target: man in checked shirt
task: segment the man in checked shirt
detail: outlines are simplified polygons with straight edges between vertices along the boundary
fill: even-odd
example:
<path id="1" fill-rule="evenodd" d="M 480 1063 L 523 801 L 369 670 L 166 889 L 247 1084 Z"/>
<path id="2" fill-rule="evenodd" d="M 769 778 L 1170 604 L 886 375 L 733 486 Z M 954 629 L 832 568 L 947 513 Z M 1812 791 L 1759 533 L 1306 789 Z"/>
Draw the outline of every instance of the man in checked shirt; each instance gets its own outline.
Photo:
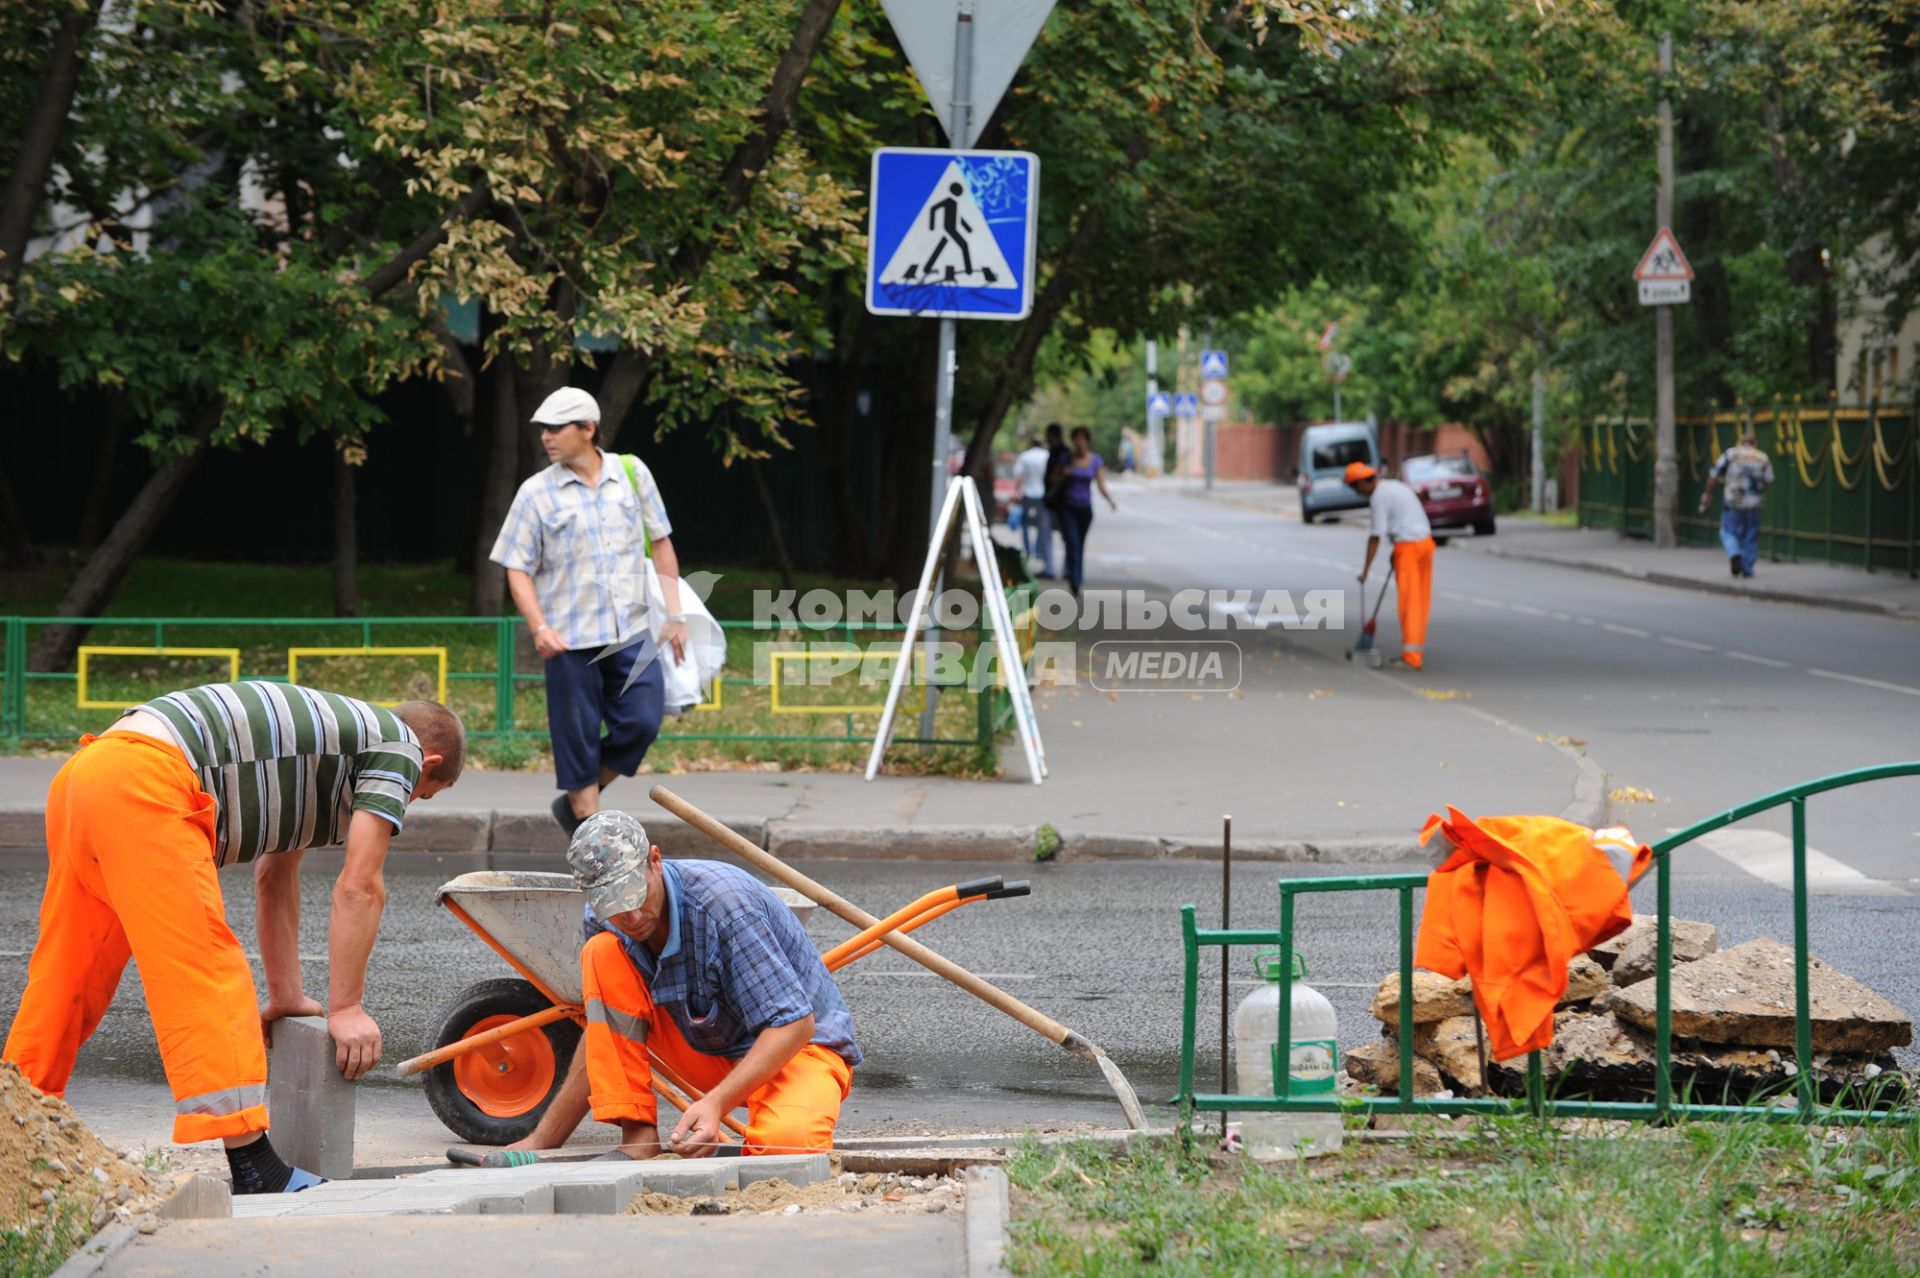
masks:
<path id="1" fill-rule="evenodd" d="M 535 649 L 545 662 L 548 717 L 559 795 L 551 806 L 555 818 L 568 833 L 599 809 L 599 794 L 616 776 L 632 776 L 659 733 L 664 707 L 664 686 L 657 645 L 671 645 L 677 659 L 685 657 L 686 629 L 680 603 L 679 567 L 666 512 L 650 470 L 634 456 L 609 454 L 598 446 L 599 405 L 587 391 L 565 387 L 549 395 L 532 417 L 552 465 L 525 480 L 516 494 L 489 558 L 506 569 L 510 597 L 532 631 Z M 658 573 L 669 616 L 655 639 L 641 613 L 649 557 Z"/>
<path id="2" fill-rule="evenodd" d="M 789 907 L 753 876 L 728 864 L 700 859 L 665 862 L 636 817 L 604 810 L 581 825 L 572 838 L 567 857 L 587 900 L 581 961 L 587 1028 L 566 1079 L 532 1134 L 513 1149 L 559 1147 L 587 1112 L 622 1129 L 617 1157 L 706 1156 L 718 1146 L 724 1118 L 738 1105 L 748 1108 L 744 1154 L 827 1151 L 861 1057 L 846 1004 L 806 932 Z M 651 1056 L 703 1094 L 663 1137 L 658 1124 Z"/>

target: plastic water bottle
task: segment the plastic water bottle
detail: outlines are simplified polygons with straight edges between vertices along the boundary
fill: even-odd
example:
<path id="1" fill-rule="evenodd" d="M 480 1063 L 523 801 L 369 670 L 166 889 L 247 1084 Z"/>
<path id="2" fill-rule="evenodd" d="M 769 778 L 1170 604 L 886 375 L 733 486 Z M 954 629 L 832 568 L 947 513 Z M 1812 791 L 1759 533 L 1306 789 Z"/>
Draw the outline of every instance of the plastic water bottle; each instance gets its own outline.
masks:
<path id="1" fill-rule="evenodd" d="M 1328 998 L 1305 983 L 1305 964 L 1294 954 L 1288 1063 L 1292 1098 L 1335 1096 L 1338 1038 L 1336 1013 Z M 1238 1006 L 1234 1018 L 1238 1095 L 1273 1095 L 1274 1052 L 1279 1030 L 1278 1008 L 1282 955 L 1275 951 L 1256 954 L 1253 964 L 1263 983 Z M 1260 1161 L 1319 1156 L 1340 1150 L 1343 1137 L 1342 1117 L 1337 1113 L 1250 1112 L 1242 1114 L 1241 1134 L 1248 1156 Z"/>

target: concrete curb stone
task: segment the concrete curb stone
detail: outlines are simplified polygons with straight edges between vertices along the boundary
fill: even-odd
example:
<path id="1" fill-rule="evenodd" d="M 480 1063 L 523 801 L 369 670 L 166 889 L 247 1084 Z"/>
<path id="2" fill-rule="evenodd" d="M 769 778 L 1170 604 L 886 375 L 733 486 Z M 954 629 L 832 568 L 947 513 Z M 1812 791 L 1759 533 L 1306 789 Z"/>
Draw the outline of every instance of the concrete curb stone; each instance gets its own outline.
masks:
<path id="1" fill-rule="evenodd" d="M 211 1176 L 197 1174 L 184 1178 L 153 1214 L 165 1220 L 230 1218 L 231 1214 L 231 1192 L 228 1183 Z M 53 1273 L 52 1278 L 93 1278 L 117 1252 L 140 1236 L 137 1222 L 129 1220 L 108 1224 L 67 1258 Z"/>
<path id="2" fill-rule="evenodd" d="M 965 1171 L 965 1251 L 967 1278 L 1002 1278 L 1010 1272 L 1006 1269 L 1007 1231 L 1011 1220 L 1009 1182 L 1004 1170 L 993 1166 L 972 1166 Z"/>

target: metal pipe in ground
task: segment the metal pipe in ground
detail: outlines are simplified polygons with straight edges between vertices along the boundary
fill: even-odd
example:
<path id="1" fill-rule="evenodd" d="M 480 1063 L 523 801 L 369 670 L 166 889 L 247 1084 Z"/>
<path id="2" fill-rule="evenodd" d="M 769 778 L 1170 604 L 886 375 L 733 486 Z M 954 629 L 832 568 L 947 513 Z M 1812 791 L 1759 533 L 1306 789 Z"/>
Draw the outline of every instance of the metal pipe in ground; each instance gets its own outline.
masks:
<path id="1" fill-rule="evenodd" d="M 1079 1057 L 1096 1065 L 1114 1092 L 1131 1128 L 1140 1129 L 1149 1126 L 1133 1088 L 1110 1058 L 1097 1045 L 923 945 L 893 932 L 879 938 L 887 945 Z M 648 794 L 657 804 L 736 855 L 822 905 L 857 928 L 866 930 L 880 920 L 792 867 L 664 787 L 655 785 Z"/>
<path id="2" fill-rule="evenodd" d="M 1221 946 L 1220 1051 L 1220 1087 L 1222 1095 L 1233 1094 L 1229 1083 L 1229 969 L 1228 956 L 1230 947 Z M 1228 930 L 1231 926 L 1231 815 L 1223 815 L 1221 929 Z M 1221 1138 L 1224 1143 L 1228 1134 L 1228 1113 L 1221 1111 Z"/>

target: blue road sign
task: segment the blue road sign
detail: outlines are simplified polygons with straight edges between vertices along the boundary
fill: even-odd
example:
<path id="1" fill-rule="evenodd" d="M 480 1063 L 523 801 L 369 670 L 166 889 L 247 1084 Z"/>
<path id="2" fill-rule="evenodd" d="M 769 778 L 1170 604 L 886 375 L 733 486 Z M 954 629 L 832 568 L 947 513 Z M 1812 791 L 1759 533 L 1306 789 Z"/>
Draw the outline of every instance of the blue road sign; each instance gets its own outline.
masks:
<path id="1" fill-rule="evenodd" d="M 1228 374 L 1228 359 L 1225 351 L 1215 350 L 1205 350 L 1201 358 L 1200 373 L 1202 378 L 1225 378 Z"/>
<path id="2" fill-rule="evenodd" d="M 1174 416 L 1185 418 L 1197 416 L 1199 411 L 1198 398 L 1192 393 L 1183 392 L 1176 396 L 1174 402 Z"/>
<path id="3" fill-rule="evenodd" d="M 1148 402 L 1148 413 L 1153 416 L 1167 416 L 1173 413 L 1173 399 L 1167 392 L 1159 391 L 1150 396 Z"/>
<path id="4" fill-rule="evenodd" d="M 880 148 L 872 155 L 866 307 L 875 315 L 1016 320 L 1027 318 L 1032 307 L 1039 167 L 1038 157 L 1027 152 L 933 150 L 916 148 Z"/>

